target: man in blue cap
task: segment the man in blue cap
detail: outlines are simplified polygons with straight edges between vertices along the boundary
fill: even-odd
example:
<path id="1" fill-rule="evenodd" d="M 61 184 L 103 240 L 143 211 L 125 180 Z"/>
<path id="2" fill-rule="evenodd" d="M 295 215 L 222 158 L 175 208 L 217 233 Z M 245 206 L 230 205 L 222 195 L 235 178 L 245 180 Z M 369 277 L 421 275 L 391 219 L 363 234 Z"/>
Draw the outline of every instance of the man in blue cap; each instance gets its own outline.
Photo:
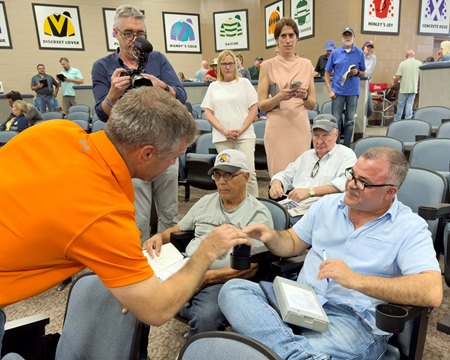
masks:
<path id="1" fill-rule="evenodd" d="M 325 69 L 329 57 L 331 53 L 335 48 L 335 44 L 334 40 L 327 40 L 325 46 L 326 53 L 320 56 L 318 59 L 315 69 L 314 73 L 314 77 L 324 77 Z"/>

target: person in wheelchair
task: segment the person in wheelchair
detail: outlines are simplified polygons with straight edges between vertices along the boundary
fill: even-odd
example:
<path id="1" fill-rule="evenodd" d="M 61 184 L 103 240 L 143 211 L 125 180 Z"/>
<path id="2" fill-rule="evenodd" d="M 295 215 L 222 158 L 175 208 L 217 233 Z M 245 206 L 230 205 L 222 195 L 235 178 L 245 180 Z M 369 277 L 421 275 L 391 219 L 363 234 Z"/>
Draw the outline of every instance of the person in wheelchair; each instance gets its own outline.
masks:
<path id="1" fill-rule="evenodd" d="M 220 308 L 235 331 L 256 339 L 267 345 L 283 359 L 379 359 L 386 349 L 388 339 L 392 335 L 377 328 L 375 322 L 375 306 L 381 303 L 388 302 L 427 307 L 437 307 L 441 304 L 443 293 L 440 269 L 433 246 L 433 241 L 426 222 L 409 208 L 398 201 L 396 195 L 408 172 L 408 162 L 402 153 L 391 148 L 370 148 L 360 156 L 354 166 L 345 170 L 346 179 L 345 193 L 328 195 L 314 204 L 306 214 L 293 228 L 283 231 L 275 231 L 264 225 L 252 225 L 243 229 L 250 237 L 261 240 L 273 254 L 284 257 L 297 255 L 310 248 L 297 281 L 310 286 L 314 289 L 330 322 L 328 329 L 321 333 L 305 329 L 298 332 L 282 321 L 276 310 L 271 307 L 259 285 L 239 279 L 226 282 L 219 295 Z"/>
<path id="2" fill-rule="evenodd" d="M 312 136 L 313 148 L 305 152 L 301 155 L 293 162 L 288 165 L 286 169 L 274 175 L 271 180 L 269 192 L 269 197 L 275 200 L 280 200 L 287 197 L 299 203 L 310 198 L 307 204 L 311 204 L 313 200 L 325 195 L 344 191 L 345 185 L 345 178 L 344 173 L 345 169 L 352 166 L 356 161 L 356 156 L 353 150 L 343 145 L 335 144 L 339 134 L 335 117 L 329 114 L 322 114 L 315 117 L 311 130 Z M 290 216 L 291 227 L 302 217 L 300 216 Z"/>
<path id="3" fill-rule="evenodd" d="M 216 157 L 215 164 L 208 172 L 216 182 L 218 192 L 204 196 L 194 205 L 178 224 L 155 235 L 143 244 L 150 256 L 159 256 L 161 245 L 170 242 L 170 233 L 195 229 L 195 236 L 189 243 L 186 249 L 186 255 L 192 256 L 206 236 L 215 228 L 223 224 L 231 224 L 241 229 L 251 224 L 261 223 L 273 227 L 272 217 L 268 209 L 253 196 L 247 192 L 247 185 L 250 177 L 247 159 L 244 153 L 233 149 L 221 151 Z M 229 252 L 211 264 L 195 294 L 182 308 L 179 313 L 184 318 L 189 319 L 189 337 L 201 332 L 216 330 L 224 330 L 228 323 L 219 308 L 217 301 L 218 294 L 222 286 L 227 280 L 235 278 L 244 278 L 249 279 L 255 276 L 258 268 L 254 262 L 248 270 L 233 270 L 230 266 Z M 259 247 L 264 244 L 255 240 L 253 246 Z"/>

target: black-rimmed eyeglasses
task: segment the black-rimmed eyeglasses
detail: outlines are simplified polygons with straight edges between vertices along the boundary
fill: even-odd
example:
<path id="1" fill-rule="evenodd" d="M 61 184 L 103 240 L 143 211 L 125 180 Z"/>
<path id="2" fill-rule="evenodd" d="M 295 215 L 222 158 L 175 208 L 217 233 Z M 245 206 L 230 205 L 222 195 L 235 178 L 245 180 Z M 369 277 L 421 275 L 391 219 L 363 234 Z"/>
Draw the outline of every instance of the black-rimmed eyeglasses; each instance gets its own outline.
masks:
<path id="1" fill-rule="evenodd" d="M 346 179 L 350 181 L 354 181 L 354 182 L 356 186 L 359 190 L 363 191 L 367 188 L 375 188 L 389 186 L 393 186 L 395 187 L 397 185 L 389 184 L 368 184 L 363 181 L 362 180 L 355 177 L 352 168 L 349 168 L 345 169 L 345 175 Z"/>
<path id="2" fill-rule="evenodd" d="M 224 181 L 228 182 L 235 177 L 240 175 L 244 173 L 240 171 L 233 173 L 224 172 L 214 171 L 211 176 L 212 179 L 216 181 L 219 181 L 221 177 Z"/>
<path id="3" fill-rule="evenodd" d="M 118 31 L 126 40 L 131 41 L 135 39 L 137 37 L 142 37 L 146 38 L 147 35 L 146 32 L 140 31 L 136 33 L 129 31 L 122 32 L 121 30 L 117 28 Z"/>

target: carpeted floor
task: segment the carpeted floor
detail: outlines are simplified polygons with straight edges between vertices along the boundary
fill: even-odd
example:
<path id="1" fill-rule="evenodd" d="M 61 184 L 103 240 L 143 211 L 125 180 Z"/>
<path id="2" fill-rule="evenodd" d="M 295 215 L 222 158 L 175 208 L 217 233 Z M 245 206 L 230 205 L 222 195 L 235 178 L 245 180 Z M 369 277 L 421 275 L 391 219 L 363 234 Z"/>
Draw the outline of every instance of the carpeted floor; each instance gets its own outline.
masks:
<path id="1" fill-rule="evenodd" d="M 36 297 L 8 306 L 5 310 L 9 321 L 40 313 L 44 313 L 50 316 L 51 321 L 47 328 L 47 333 L 57 332 L 61 331 L 68 289 L 60 292 L 54 288 Z M 178 353 L 184 342 L 183 336 L 187 331 L 187 325 L 177 320 L 173 319 L 167 323 L 158 327 L 152 327 L 150 335 L 148 348 L 150 360 L 175 360 Z M 450 336 L 444 334 L 436 330 L 436 326 L 437 320 L 450 315 L 450 290 L 444 285 L 444 302 L 439 308 L 434 310 L 431 315 L 428 327 L 425 351 L 423 359 L 428 360 L 450 360 Z M 184 196 L 184 190 L 180 186 L 179 202 L 180 212 L 180 216 L 184 215 L 191 206 L 195 202 L 203 195 L 211 192 L 195 189 L 191 189 L 191 198 L 189 202 L 183 202 Z M 261 197 L 267 197 L 267 192 L 269 179 L 266 171 L 260 171 L 257 174 Z M 367 135 L 384 135 L 387 128 L 372 127 L 367 130 Z"/>

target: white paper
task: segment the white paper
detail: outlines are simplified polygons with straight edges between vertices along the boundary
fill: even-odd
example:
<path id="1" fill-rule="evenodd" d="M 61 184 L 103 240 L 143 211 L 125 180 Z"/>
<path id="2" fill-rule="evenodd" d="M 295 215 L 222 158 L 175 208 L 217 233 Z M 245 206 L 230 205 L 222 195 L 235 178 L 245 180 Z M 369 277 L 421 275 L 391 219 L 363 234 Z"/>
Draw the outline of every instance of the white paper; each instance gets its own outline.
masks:
<path id="1" fill-rule="evenodd" d="M 188 260 L 188 258 L 184 258 L 183 256 L 176 248 L 172 243 L 162 244 L 160 255 L 159 257 L 155 256 L 152 260 L 145 249 L 143 252 L 147 258 L 148 262 L 159 279 L 160 277 L 161 281 L 166 279 L 176 272 L 181 269 Z"/>
<path id="2" fill-rule="evenodd" d="M 307 212 L 310 206 L 320 198 L 318 197 L 311 197 L 299 202 L 297 202 L 291 199 L 287 198 L 283 200 L 279 201 L 279 204 L 283 206 L 288 212 L 291 217 L 293 217 L 303 215 Z"/>

